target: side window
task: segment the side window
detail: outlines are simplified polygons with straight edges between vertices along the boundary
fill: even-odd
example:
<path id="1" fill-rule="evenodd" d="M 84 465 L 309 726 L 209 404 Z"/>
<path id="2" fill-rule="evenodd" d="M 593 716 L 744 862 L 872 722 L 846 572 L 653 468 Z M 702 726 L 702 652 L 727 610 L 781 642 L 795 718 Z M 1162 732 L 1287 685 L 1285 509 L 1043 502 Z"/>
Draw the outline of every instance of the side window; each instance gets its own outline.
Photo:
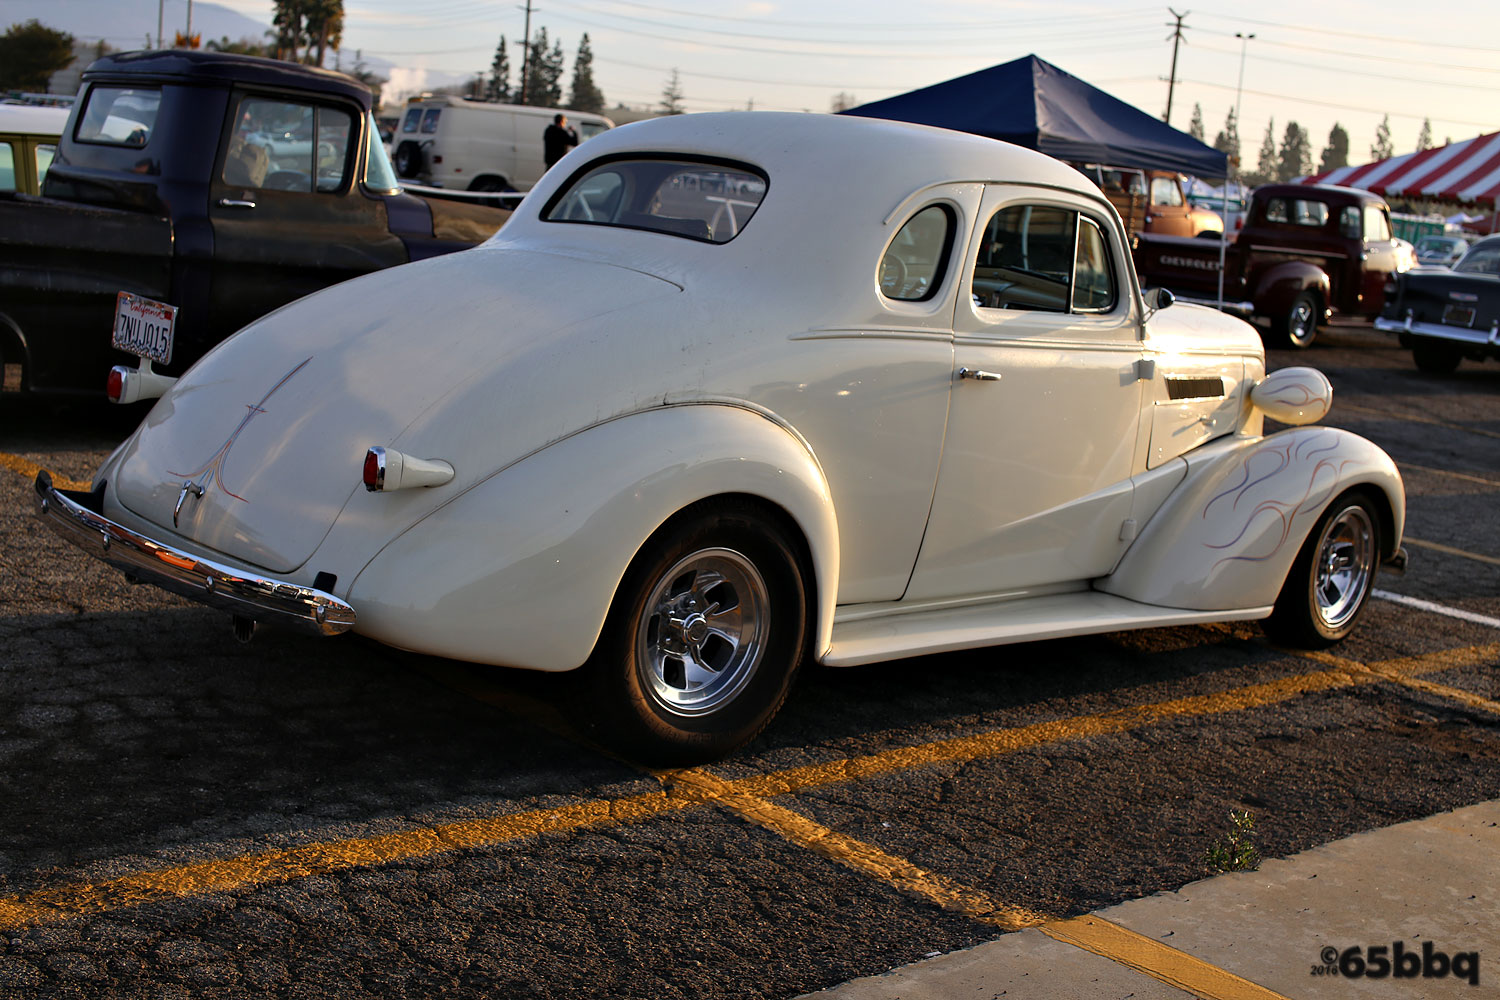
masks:
<path id="1" fill-rule="evenodd" d="M 1151 204 L 1162 206 L 1181 206 L 1183 202 L 1180 189 L 1176 181 L 1169 177 L 1156 177 L 1151 180 Z"/>
<path id="2" fill-rule="evenodd" d="M 933 298 L 942 284 L 952 245 L 955 226 L 953 210 L 941 205 L 932 205 L 923 209 L 905 223 L 892 241 L 882 258 L 878 277 L 881 293 L 889 298 L 902 301 L 923 301 Z"/>
<path id="3" fill-rule="evenodd" d="M 1364 209 L 1364 227 L 1363 238 L 1367 241 L 1388 241 L 1392 239 L 1391 229 L 1385 211 L 1377 206 L 1366 205 Z"/>
<path id="4" fill-rule="evenodd" d="M 1083 218 L 1080 222 L 1076 249 L 1072 303 L 1074 312 L 1107 312 L 1113 309 L 1115 302 L 1115 286 L 1105 239 L 1098 226 L 1091 219 Z"/>
<path id="5" fill-rule="evenodd" d="M 225 184 L 247 188 L 307 192 L 340 190 L 345 183 L 349 146 L 355 121 L 347 112 L 323 107 L 256 97 L 242 98 L 221 175 Z"/>
<path id="6" fill-rule="evenodd" d="M 1080 255 L 1078 240 L 1079 216 L 1076 211 L 1052 206 L 1022 205 L 999 209 L 985 226 L 973 273 L 972 290 L 977 305 L 983 308 L 1013 309 L 1067 313 L 1073 304 L 1073 274 Z"/>
<path id="7" fill-rule="evenodd" d="M 1341 210 L 1340 227 L 1343 236 L 1352 239 L 1358 239 L 1362 237 L 1363 228 L 1360 210 L 1357 206 L 1346 206 Z"/>
<path id="8" fill-rule="evenodd" d="M 13 145 L 8 142 L 0 142 L 0 191 L 17 191 L 17 185 L 15 167 L 15 155 Z"/>

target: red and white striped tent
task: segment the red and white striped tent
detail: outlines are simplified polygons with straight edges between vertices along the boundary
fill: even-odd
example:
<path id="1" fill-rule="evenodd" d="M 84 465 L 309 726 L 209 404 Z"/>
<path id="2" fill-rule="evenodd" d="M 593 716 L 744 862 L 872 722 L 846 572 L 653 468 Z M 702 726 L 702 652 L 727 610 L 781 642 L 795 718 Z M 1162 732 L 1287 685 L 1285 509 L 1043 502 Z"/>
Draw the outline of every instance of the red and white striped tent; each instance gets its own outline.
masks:
<path id="1" fill-rule="evenodd" d="M 1384 196 L 1402 196 L 1446 201 L 1460 204 L 1485 203 L 1494 206 L 1500 193 L 1500 131 L 1431 149 L 1395 157 L 1360 166 L 1339 168 L 1306 178 L 1303 183 L 1335 184 L 1369 190 Z"/>

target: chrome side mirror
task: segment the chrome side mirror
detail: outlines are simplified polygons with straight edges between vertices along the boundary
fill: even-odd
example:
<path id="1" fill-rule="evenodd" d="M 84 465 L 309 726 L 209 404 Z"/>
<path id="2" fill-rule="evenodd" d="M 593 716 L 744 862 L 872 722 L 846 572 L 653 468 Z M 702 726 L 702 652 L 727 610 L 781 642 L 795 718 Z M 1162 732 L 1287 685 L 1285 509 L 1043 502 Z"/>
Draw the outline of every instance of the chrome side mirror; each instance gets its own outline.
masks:
<path id="1" fill-rule="evenodd" d="M 1166 287 L 1156 287 L 1146 291 L 1144 296 L 1147 307 L 1152 312 L 1164 309 L 1174 304 L 1176 300 L 1175 295 Z"/>

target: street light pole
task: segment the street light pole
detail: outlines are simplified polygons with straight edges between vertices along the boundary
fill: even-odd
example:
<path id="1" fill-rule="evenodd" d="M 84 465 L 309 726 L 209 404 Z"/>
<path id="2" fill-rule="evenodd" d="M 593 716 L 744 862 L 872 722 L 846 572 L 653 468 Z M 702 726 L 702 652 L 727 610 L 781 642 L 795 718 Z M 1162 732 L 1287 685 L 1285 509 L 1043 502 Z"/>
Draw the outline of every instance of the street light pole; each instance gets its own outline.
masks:
<path id="1" fill-rule="evenodd" d="M 1228 191 L 1231 181 L 1238 172 L 1231 168 L 1228 172 L 1231 176 L 1224 177 L 1223 197 L 1221 203 L 1223 211 L 1223 226 L 1221 233 L 1218 279 L 1218 305 L 1221 310 L 1224 303 L 1224 273 L 1227 254 L 1228 204 Z M 1248 41 L 1256 36 L 1252 33 L 1237 32 L 1235 36 L 1242 41 L 1242 49 L 1234 112 L 1236 154 L 1234 160 L 1239 161 L 1239 135 L 1244 66 Z"/>

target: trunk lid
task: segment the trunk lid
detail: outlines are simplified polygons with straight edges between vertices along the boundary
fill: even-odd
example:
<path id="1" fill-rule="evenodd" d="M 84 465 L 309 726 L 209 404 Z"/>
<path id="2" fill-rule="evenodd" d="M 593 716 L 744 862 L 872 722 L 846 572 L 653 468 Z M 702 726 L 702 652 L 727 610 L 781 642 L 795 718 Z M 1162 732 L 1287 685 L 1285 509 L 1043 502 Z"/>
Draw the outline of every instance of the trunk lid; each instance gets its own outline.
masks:
<path id="1" fill-rule="evenodd" d="M 598 315 L 681 291 L 673 283 L 627 268 L 575 258 L 489 246 L 369 275 L 325 290 L 271 313 L 214 349 L 159 401 L 123 455 L 113 487 L 126 508 L 199 545 L 274 572 L 289 572 L 310 558 L 360 483 L 366 448 L 396 442 L 404 429 L 474 377 L 526 358 L 538 378 L 556 377 L 555 368 L 535 359 Z M 515 442 L 521 451 L 540 442 Z"/>

